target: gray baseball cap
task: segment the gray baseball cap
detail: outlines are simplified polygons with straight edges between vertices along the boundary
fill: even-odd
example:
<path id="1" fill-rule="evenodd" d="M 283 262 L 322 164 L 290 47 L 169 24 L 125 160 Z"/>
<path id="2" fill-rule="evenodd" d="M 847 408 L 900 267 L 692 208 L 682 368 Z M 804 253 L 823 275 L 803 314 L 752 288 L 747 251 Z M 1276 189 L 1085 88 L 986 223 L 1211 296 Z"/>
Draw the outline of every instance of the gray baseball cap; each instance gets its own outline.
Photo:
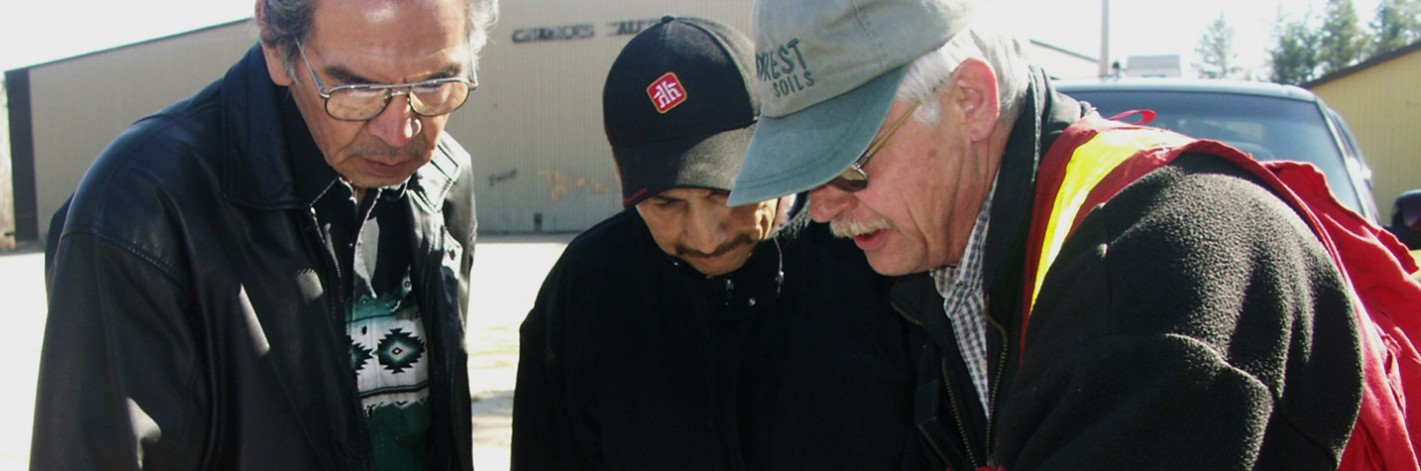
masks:
<path id="1" fill-rule="evenodd" d="M 812 189 L 832 179 L 850 166 L 868 146 L 886 118 L 908 63 L 939 47 L 967 26 L 976 3 L 967 1 L 921 0 L 756 0 L 752 16 L 755 44 L 757 86 L 762 100 L 761 117 L 749 145 L 747 156 L 735 181 L 728 203 L 732 206 L 761 201 Z"/>

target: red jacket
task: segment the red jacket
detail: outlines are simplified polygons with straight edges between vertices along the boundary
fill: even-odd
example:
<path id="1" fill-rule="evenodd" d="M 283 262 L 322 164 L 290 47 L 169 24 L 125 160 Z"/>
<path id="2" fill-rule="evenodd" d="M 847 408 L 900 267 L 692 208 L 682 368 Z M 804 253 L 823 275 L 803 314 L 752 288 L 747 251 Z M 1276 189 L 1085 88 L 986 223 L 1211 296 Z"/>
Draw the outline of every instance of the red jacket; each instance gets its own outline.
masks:
<path id="1" fill-rule="evenodd" d="M 1024 293 L 1029 311 L 1039 287 L 1038 271 L 1044 272 L 1065 236 L 1089 211 L 1137 179 L 1187 153 L 1213 154 L 1257 176 L 1310 226 L 1343 273 L 1359 301 L 1357 316 L 1364 363 L 1364 393 L 1357 423 L 1344 452 L 1340 468 L 1346 470 L 1376 469 L 1417 470 L 1419 452 L 1410 436 L 1421 436 L 1421 413 L 1406 416 L 1407 395 L 1421 399 L 1421 356 L 1410 339 L 1421 334 L 1421 284 L 1408 276 L 1419 269 L 1407 250 L 1392 234 L 1337 202 L 1327 185 L 1325 176 L 1311 164 L 1283 161 L 1261 162 L 1234 148 L 1215 141 L 1189 139 L 1170 132 L 1105 120 L 1091 115 L 1067 130 L 1060 140 L 1080 142 L 1063 148 L 1074 149 L 1104 133 L 1120 131 L 1113 140 L 1132 140 L 1126 145 L 1115 144 L 1116 157 L 1090 155 L 1098 161 L 1083 165 L 1063 156 L 1048 156 L 1042 164 L 1041 180 L 1048 183 L 1037 195 L 1036 211 L 1054 216 L 1037 218 L 1029 244 L 1027 275 L 1034 287 Z M 1075 164 L 1067 177 L 1066 161 Z M 1098 180 L 1086 176 L 1094 171 Z"/>

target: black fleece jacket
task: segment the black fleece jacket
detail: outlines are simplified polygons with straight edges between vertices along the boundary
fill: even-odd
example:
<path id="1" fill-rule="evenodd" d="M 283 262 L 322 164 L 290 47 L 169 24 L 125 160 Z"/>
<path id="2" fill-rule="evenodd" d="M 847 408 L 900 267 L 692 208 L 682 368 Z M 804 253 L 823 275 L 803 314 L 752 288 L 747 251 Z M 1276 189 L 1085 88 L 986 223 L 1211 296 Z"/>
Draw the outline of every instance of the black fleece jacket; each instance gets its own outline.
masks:
<path id="1" fill-rule="evenodd" d="M 1338 272 L 1319 243 L 1293 211 L 1244 172 L 1208 155 L 1187 155 L 1133 183 L 1087 216 L 1066 242 L 1046 277 L 1029 324 L 1022 329 L 1023 259 L 1038 161 L 1062 130 L 1083 115 L 1087 107 L 1053 90 L 1047 77 L 1036 72 L 1024 111 L 1013 129 L 1000 172 L 988 235 L 985 274 L 989 303 L 989 364 L 993 395 L 991 418 L 981 412 L 934 290 L 924 274 L 908 277 L 893 288 L 895 304 L 928 328 L 938 368 L 922 368 L 916 415 L 926 445 L 952 470 L 999 464 L 1009 469 L 1334 469 L 1357 417 L 1361 391 L 1361 363 L 1351 306 Z"/>
<path id="2" fill-rule="evenodd" d="M 796 218 L 771 241 L 762 242 L 744 267 L 726 276 L 706 277 L 660 251 L 638 213 L 629 209 L 578 235 L 549 274 L 521 330 L 521 351 L 513 415 L 512 468 L 518 470 L 599 469 L 649 470 L 914 469 L 923 462 L 910 422 L 913 362 L 925 340 L 918 329 L 893 312 L 886 299 L 890 279 L 872 273 L 862 253 L 847 240 L 833 240 L 825 226 Z"/>

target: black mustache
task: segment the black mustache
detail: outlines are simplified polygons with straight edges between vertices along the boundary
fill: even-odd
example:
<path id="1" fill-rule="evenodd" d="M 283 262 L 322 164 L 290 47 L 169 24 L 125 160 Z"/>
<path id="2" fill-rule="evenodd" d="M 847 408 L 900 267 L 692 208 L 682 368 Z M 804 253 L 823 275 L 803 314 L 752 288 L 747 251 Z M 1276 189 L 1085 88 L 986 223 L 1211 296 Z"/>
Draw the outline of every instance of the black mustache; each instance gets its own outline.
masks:
<path id="1" fill-rule="evenodd" d="M 708 253 L 699 251 L 683 245 L 676 246 L 676 255 L 679 257 L 687 257 L 710 258 L 718 257 L 738 248 L 742 245 L 748 244 L 752 244 L 756 241 L 748 234 L 741 234 L 738 237 L 719 246 L 713 251 Z"/>

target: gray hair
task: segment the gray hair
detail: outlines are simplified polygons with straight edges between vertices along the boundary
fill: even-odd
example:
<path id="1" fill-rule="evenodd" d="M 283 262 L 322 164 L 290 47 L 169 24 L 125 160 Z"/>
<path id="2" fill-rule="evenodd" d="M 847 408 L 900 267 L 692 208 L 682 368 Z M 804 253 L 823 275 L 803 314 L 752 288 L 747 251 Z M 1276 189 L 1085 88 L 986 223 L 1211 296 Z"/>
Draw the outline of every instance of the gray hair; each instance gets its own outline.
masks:
<path id="1" fill-rule="evenodd" d="M 1014 36 L 995 33 L 974 25 L 958 33 L 937 49 L 922 56 L 910 63 L 897 93 L 898 100 L 923 102 L 915 114 L 915 119 L 926 124 L 935 124 L 941 119 L 941 111 L 938 100 L 930 98 L 951 79 L 952 75 L 965 60 L 974 58 L 982 60 L 991 66 L 996 75 L 1001 113 L 999 122 L 1009 122 L 1015 120 L 1024 102 L 1030 78 L 1025 51 L 1025 42 Z"/>
<path id="2" fill-rule="evenodd" d="M 260 38 L 263 43 L 275 46 L 284 55 L 286 73 L 294 80 L 301 76 L 296 71 L 295 64 L 301 59 L 297 43 L 306 41 L 312 28 L 316 0 L 262 0 L 265 14 L 259 15 L 256 21 L 260 32 Z M 468 18 L 467 26 L 471 68 L 476 66 L 478 53 L 487 42 L 487 33 L 498 18 L 498 0 L 464 0 Z"/>

